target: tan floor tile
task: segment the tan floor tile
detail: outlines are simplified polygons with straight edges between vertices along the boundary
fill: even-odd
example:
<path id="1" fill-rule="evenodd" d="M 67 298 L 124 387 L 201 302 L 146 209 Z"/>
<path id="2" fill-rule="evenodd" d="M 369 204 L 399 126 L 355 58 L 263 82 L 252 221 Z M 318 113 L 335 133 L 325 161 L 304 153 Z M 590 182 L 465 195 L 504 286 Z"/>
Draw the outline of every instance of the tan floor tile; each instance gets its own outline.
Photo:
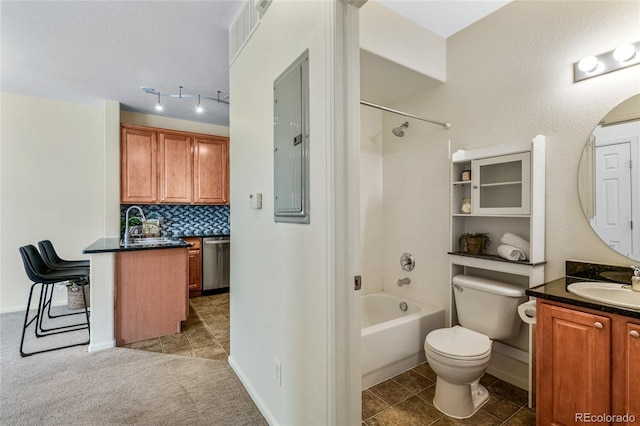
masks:
<path id="1" fill-rule="evenodd" d="M 224 349 L 226 353 L 230 355 L 230 340 L 226 339 L 222 339 L 224 340 L 218 340 Z"/>
<path id="2" fill-rule="evenodd" d="M 194 349 L 195 355 L 196 357 L 220 360 L 227 360 L 228 356 L 220 346 L 208 346 L 210 347 L 198 348 Z"/>
<path id="3" fill-rule="evenodd" d="M 415 395 L 393 406 L 394 409 L 398 411 L 401 415 L 415 425 L 427 425 L 433 423 L 444 415 L 431 404 L 427 402 Z"/>
<path id="4" fill-rule="evenodd" d="M 183 350 L 179 350 L 170 352 L 165 351 L 162 353 L 169 354 L 182 356 L 186 356 L 193 357 L 194 355 L 193 350 L 191 349 L 187 349 Z"/>
<path id="5" fill-rule="evenodd" d="M 495 383 L 488 387 L 490 393 L 505 399 L 521 407 L 528 401 L 528 395 L 527 391 L 508 383 L 498 379 Z"/>
<path id="6" fill-rule="evenodd" d="M 134 349 L 145 349 L 159 347 L 161 352 L 161 343 L 159 338 L 152 338 L 154 339 L 149 339 L 131 343 L 131 348 Z"/>
<path id="7" fill-rule="evenodd" d="M 536 426 L 536 418 L 535 413 L 528 408 L 524 407 L 517 411 L 515 415 L 509 419 L 505 424 L 509 426 Z"/>
<path id="8" fill-rule="evenodd" d="M 213 337 L 205 330 L 203 330 L 203 333 L 191 335 L 189 337 L 189 341 L 193 349 L 202 348 L 215 345 L 216 343 Z"/>
<path id="9" fill-rule="evenodd" d="M 436 386 L 435 387 L 435 384 L 426 389 L 419 393 L 418 394 L 417 396 L 426 401 L 432 404 L 434 399 Z"/>
<path id="10" fill-rule="evenodd" d="M 502 424 L 502 421 L 481 409 L 472 416 L 466 419 L 454 419 L 458 424 L 464 426 L 498 426 Z"/>
<path id="11" fill-rule="evenodd" d="M 410 370 L 393 377 L 393 380 L 401 385 L 406 388 L 413 393 L 417 393 L 429 387 L 435 383 L 433 381 L 418 373 L 413 370 Z"/>
<path id="12" fill-rule="evenodd" d="M 491 385 L 495 383 L 495 382 L 499 380 L 494 376 L 488 373 L 484 373 L 480 380 L 480 384 L 488 388 Z"/>
<path id="13" fill-rule="evenodd" d="M 490 395 L 490 399 L 481 409 L 485 411 L 498 418 L 503 421 L 505 421 L 516 413 L 520 407 L 504 399 L 494 395 Z"/>
<path id="14" fill-rule="evenodd" d="M 411 392 L 391 379 L 376 385 L 369 389 L 377 396 L 390 405 L 393 405 L 407 398 L 411 395 Z"/>
<path id="15" fill-rule="evenodd" d="M 386 410 L 367 420 L 366 423 L 369 426 L 413 426 L 410 421 L 406 419 L 397 411 L 393 407 Z"/>
<path id="16" fill-rule="evenodd" d="M 383 401 L 370 391 L 365 389 L 362 393 L 362 419 L 365 420 L 381 412 L 389 407 L 389 405 Z"/>
<path id="17" fill-rule="evenodd" d="M 425 377 L 426 377 L 435 382 L 437 376 L 436 375 L 427 362 L 425 362 L 413 368 L 412 370 L 420 374 Z"/>

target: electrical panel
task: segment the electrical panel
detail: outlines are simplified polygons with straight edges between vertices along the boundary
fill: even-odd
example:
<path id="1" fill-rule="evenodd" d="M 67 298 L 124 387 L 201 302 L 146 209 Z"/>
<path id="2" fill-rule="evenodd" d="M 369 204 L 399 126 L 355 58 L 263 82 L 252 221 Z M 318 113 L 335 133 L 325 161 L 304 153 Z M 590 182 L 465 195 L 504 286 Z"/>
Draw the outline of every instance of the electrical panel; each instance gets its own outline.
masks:
<path id="1" fill-rule="evenodd" d="M 309 62 L 308 49 L 280 75 L 274 82 L 274 222 L 310 223 L 309 206 Z"/>

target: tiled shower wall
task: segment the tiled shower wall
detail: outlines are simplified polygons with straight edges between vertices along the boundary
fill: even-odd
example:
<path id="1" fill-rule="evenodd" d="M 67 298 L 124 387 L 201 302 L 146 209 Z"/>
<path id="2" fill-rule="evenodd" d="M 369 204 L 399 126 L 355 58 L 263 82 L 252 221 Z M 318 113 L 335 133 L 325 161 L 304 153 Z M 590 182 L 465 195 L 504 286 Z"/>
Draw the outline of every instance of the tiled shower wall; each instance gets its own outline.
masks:
<path id="1" fill-rule="evenodd" d="M 230 210 L 229 206 L 206 205 L 153 205 L 139 205 L 148 219 L 162 218 L 160 227 L 162 236 L 194 236 L 224 234 L 230 234 Z M 126 209 L 132 205 L 125 204 L 120 206 L 121 219 L 122 225 L 124 222 Z M 132 210 L 130 217 L 137 216 L 138 211 Z"/>

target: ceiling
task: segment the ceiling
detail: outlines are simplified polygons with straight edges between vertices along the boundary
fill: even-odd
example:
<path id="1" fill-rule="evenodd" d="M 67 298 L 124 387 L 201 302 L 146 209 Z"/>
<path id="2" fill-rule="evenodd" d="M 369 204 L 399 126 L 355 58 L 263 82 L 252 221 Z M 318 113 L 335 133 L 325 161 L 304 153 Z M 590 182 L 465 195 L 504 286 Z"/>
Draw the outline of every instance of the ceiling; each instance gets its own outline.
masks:
<path id="1" fill-rule="evenodd" d="M 228 27 L 242 4 L 242 0 L 172 1 L 18 1 L 2 0 L 0 4 L 0 48 L 1 55 L 0 88 L 4 92 L 89 104 L 100 105 L 104 99 L 120 102 L 121 109 L 225 126 L 229 126 L 228 105 L 201 98 L 201 104 L 206 110 L 201 114 L 195 114 L 196 98 L 179 99 L 160 97 L 165 110 L 159 114 L 154 108 L 158 97 L 142 92 L 140 86 L 148 86 L 163 94 L 178 94 L 181 85 L 183 93 L 213 97 L 220 91 L 225 95 L 229 93 L 228 52 Z M 447 37 L 508 3 L 504 1 L 428 1 L 378 0 L 388 7 L 444 37 Z M 434 82 L 420 80 L 419 76 L 408 73 L 405 80 L 417 85 L 430 85 Z M 376 87 L 375 76 L 363 76 L 363 87 Z M 405 89 L 396 88 L 396 95 Z M 393 65 L 378 63 L 388 68 Z M 377 62 L 377 58 L 365 58 Z"/>

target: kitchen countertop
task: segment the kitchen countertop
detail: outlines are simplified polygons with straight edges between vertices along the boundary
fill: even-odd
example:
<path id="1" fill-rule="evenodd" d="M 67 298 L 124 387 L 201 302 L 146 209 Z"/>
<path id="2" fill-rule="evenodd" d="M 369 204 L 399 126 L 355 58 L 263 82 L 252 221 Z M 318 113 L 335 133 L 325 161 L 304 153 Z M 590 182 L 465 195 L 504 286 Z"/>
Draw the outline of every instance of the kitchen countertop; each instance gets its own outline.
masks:
<path id="1" fill-rule="evenodd" d="M 526 294 L 530 296 L 581 307 L 619 315 L 636 318 L 640 318 L 640 310 L 615 306 L 587 299 L 572 293 L 567 290 L 567 286 L 572 283 L 582 281 L 589 281 L 591 280 L 579 277 L 566 276 L 526 290 Z"/>
<path id="2" fill-rule="evenodd" d="M 173 244 L 169 245 L 165 244 L 152 244 L 141 246 L 136 246 L 124 247 L 120 246 L 120 238 L 102 238 L 97 240 L 92 244 L 83 250 L 83 254 L 88 254 L 131 251 L 164 249 L 183 248 L 190 247 L 191 244 L 181 240 L 181 242 L 177 244 Z"/>

